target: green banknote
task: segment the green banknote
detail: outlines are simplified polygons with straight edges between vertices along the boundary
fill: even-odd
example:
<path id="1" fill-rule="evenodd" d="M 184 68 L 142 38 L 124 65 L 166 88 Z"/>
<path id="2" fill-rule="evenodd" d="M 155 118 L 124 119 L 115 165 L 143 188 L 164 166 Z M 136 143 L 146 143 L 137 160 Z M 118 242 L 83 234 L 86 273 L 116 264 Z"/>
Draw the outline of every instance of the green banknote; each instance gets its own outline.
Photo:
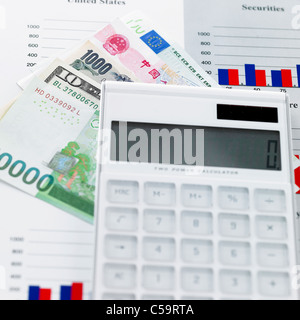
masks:
<path id="1" fill-rule="evenodd" d="M 57 59 L 39 78 L 34 79 L 19 98 L 12 106 L 0 123 L 0 179 L 32 195 L 79 217 L 88 222 L 93 223 L 94 209 L 96 169 L 97 140 L 99 124 L 100 85 Z"/>

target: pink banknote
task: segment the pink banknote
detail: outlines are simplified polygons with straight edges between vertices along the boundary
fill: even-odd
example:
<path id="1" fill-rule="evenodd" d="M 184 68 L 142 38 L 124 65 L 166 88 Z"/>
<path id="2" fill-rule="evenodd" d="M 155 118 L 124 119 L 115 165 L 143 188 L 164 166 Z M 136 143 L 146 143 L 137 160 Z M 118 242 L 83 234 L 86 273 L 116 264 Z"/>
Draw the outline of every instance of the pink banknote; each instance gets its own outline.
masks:
<path id="1" fill-rule="evenodd" d="M 183 78 L 166 65 L 164 61 L 157 58 L 157 56 L 152 57 L 152 52 L 148 52 L 148 48 L 140 48 L 141 44 L 135 46 L 136 48 L 132 47 L 132 43 L 134 43 L 135 39 L 130 39 L 125 27 L 124 32 L 118 32 L 113 25 L 108 25 L 96 34 L 95 37 L 109 54 L 117 59 L 124 66 L 135 74 L 138 79 L 145 83 L 177 84 L 183 85 L 186 84 Z M 144 52 L 147 52 L 146 56 Z"/>

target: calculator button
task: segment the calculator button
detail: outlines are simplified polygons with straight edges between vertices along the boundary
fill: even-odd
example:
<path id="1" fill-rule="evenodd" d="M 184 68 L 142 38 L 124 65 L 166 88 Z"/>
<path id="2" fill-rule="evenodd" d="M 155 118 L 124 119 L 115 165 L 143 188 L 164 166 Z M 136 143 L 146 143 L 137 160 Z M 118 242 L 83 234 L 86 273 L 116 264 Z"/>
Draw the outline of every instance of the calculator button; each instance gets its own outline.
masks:
<path id="1" fill-rule="evenodd" d="M 181 256 L 183 261 L 189 263 L 199 263 L 208 264 L 213 262 L 213 242 L 209 241 L 195 240 L 184 240 L 182 241 L 181 250 Z"/>
<path id="2" fill-rule="evenodd" d="M 173 239 L 161 238 L 145 238 L 143 242 L 143 256 L 145 260 L 150 261 L 171 262 L 175 260 L 175 240 Z"/>
<path id="3" fill-rule="evenodd" d="M 255 191 L 256 207 L 258 211 L 265 212 L 285 212 L 286 208 L 286 203 L 285 192 L 280 190 L 259 189 Z"/>
<path id="4" fill-rule="evenodd" d="M 258 275 L 258 279 L 259 291 L 262 295 L 272 297 L 286 297 L 290 295 L 291 288 L 290 287 L 290 278 L 288 273 L 280 273 L 264 272 L 260 272 Z"/>
<path id="5" fill-rule="evenodd" d="M 139 187 L 137 182 L 125 181 L 109 181 L 108 184 L 107 188 L 107 192 L 108 200 L 113 203 L 133 204 L 138 202 L 138 199 Z"/>
<path id="6" fill-rule="evenodd" d="M 181 222 L 181 228 L 183 233 L 189 235 L 211 235 L 213 232 L 213 218 L 211 213 L 193 212 L 184 211 L 183 213 L 182 211 Z"/>
<path id="7" fill-rule="evenodd" d="M 185 185 L 183 185 L 182 190 L 182 201 L 183 205 L 187 207 L 202 208 L 208 208 L 212 207 L 212 188 L 209 186 L 186 185 Z"/>
<path id="8" fill-rule="evenodd" d="M 181 274 L 181 283 L 183 290 L 190 292 L 212 292 L 213 290 L 213 271 L 209 269 L 187 268 L 183 268 Z"/>
<path id="9" fill-rule="evenodd" d="M 136 300 L 136 299 L 135 295 L 127 294 L 115 294 L 105 293 L 102 300 L 107 300 L 111 301 L 116 300 Z"/>
<path id="10" fill-rule="evenodd" d="M 143 270 L 143 286 L 145 289 L 152 290 L 173 290 L 175 286 L 175 272 L 174 268 L 170 267 L 154 267 L 148 266 L 150 267 L 144 267 Z"/>
<path id="11" fill-rule="evenodd" d="M 220 287 L 221 291 L 225 294 L 231 294 L 235 295 L 237 294 L 246 295 L 251 294 L 252 290 L 251 285 L 251 273 L 246 271 L 228 270 L 222 270 L 220 273 Z"/>
<path id="12" fill-rule="evenodd" d="M 281 217 L 276 217 L 260 216 L 256 219 L 256 223 L 257 233 L 258 237 L 262 239 L 279 240 L 285 240 L 287 237 L 287 221 L 285 218 Z"/>
<path id="13" fill-rule="evenodd" d="M 136 209 L 118 208 L 108 208 L 106 211 L 106 227 L 108 230 L 117 231 L 137 231 L 138 229 L 138 212 Z"/>
<path id="14" fill-rule="evenodd" d="M 175 184 L 159 183 L 146 183 L 145 186 L 145 202 L 150 205 L 164 206 L 168 206 L 175 205 L 176 203 L 176 191 Z"/>
<path id="15" fill-rule="evenodd" d="M 137 238 L 135 237 L 119 236 L 114 236 L 110 235 L 105 237 L 105 249 L 106 257 L 110 259 L 119 259 L 124 260 L 135 259 L 137 256 Z"/>
<path id="16" fill-rule="evenodd" d="M 219 256 L 220 260 L 224 265 L 241 266 L 247 266 L 251 264 L 251 252 L 250 245 L 249 243 L 229 242 L 221 242 L 219 246 Z"/>
<path id="17" fill-rule="evenodd" d="M 136 286 L 136 281 L 137 273 L 136 266 L 132 265 L 109 264 L 104 265 L 104 272 L 103 276 L 104 280 L 104 285 L 109 288 L 128 289 L 134 289 Z"/>
<path id="18" fill-rule="evenodd" d="M 228 237 L 245 238 L 250 236 L 250 221 L 249 216 L 243 215 L 225 214 L 221 214 L 219 217 L 219 226 L 220 234 L 223 236 Z"/>
<path id="19" fill-rule="evenodd" d="M 225 187 L 220 187 L 219 190 L 219 204 L 222 209 L 245 210 L 249 209 L 249 192 L 247 188 Z"/>
<path id="20" fill-rule="evenodd" d="M 174 233 L 176 228 L 175 219 L 175 213 L 174 211 L 152 210 L 145 210 L 144 217 L 144 230 L 151 233 Z"/>
<path id="21" fill-rule="evenodd" d="M 258 244 L 257 248 L 258 262 L 260 266 L 265 267 L 287 267 L 289 264 L 288 252 L 288 248 L 286 245 L 276 244 Z"/>

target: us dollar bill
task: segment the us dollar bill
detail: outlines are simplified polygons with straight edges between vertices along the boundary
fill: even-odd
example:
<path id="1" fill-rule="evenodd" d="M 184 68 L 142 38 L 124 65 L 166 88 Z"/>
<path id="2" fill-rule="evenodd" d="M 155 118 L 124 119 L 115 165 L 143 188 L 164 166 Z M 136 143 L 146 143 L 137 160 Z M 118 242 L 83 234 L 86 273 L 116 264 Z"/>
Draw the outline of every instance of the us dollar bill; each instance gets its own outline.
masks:
<path id="1" fill-rule="evenodd" d="M 95 190 L 95 183 L 97 171 L 97 165 L 96 161 L 99 120 L 100 85 L 57 59 L 44 73 L 30 83 L 18 100 L 14 103 L 0 122 L 0 179 L 29 194 L 77 216 L 86 221 L 92 223 L 94 214 Z"/>

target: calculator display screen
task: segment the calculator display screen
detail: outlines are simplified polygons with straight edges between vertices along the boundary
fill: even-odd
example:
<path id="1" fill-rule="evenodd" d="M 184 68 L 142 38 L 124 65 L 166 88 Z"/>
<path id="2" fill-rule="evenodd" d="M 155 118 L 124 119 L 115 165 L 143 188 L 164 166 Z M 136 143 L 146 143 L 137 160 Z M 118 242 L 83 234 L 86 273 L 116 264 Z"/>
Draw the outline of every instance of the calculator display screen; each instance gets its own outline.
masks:
<path id="1" fill-rule="evenodd" d="M 281 171 L 280 133 L 276 131 L 212 127 L 201 127 L 151 123 L 120 122 L 114 121 L 112 124 L 111 160 L 121 162 L 145 163 L 200 166 L 211 167 L 232 168 Z"/>

